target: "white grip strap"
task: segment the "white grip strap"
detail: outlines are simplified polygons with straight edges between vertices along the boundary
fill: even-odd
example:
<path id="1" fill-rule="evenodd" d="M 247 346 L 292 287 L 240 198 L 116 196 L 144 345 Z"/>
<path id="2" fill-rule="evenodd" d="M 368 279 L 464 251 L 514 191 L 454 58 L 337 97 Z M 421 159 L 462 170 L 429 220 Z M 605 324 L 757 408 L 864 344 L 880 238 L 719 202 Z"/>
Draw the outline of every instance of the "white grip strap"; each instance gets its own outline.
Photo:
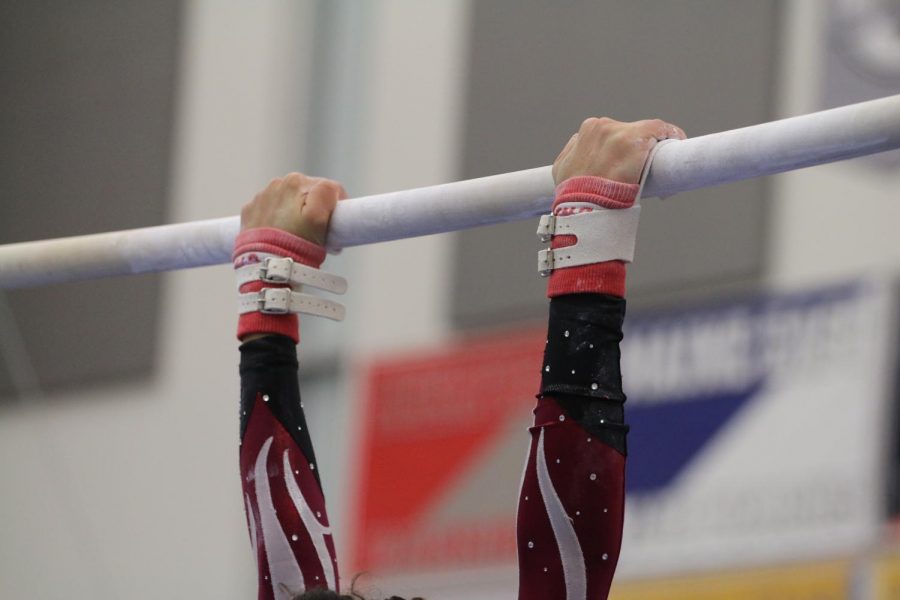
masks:
<path id="1" fill-rule="evenodd" d="M 635 202 L 639 202 L 642 197 L 643 191 L 650 173 L 651 167 L 654 159 L 658 151 L 666 144 L 679 141 L 675 139 L 666 138 L 657 141 L 657 142 L 649 152 L 644 164 L 641 175 L 638 193 Z"/>
<path id="2" fill-rule="evenodd" d="M 345 307 L 339 303 L 307 294 L 292 291 L 287 288 L 264 288 L 257 292 L 239 294 L 239 313 L 244 314 L 252 312 L 260 312 L 264 314 L 275 314 L 302 313 L 325 317 L 337 321 L 343 320 L 345 315 Z"/>
<path id="3" fill-rule="evenodd" d="M 599 209 L 567 216 L 545 215 L 541 217 L 537 233 L 545 243 L 554 235 L 574 235 L 577 239 L 576 244 L 562 248 L 541 250 L 538 254 L 538 270 L 542 276 L 547 276 L 555 269 L 585 265 L 614 260 L 633 261 L 641 206 L 633 206 L 626 209 Z"/>
<path id="4" fill-rule="evenodd" d="M 292 287 L 305 285 L 337 294 L 344 294 L 347 289 L 347 283 L 344 278 L 321 271 L 297 262 L 290 258 L 257 253 L 258 262 L 247 264 L 236 269 L 238 287 L 250 281 L 262 281 L 268 283 L 287 283 Z"/>
<path id="5" fill-rule="evenodd" d="M 665 139 L 657 141 L 644 162 L 634 206 L 627 209 L 613 209 L 599 208 L 591 204 L 584 206 L 590 210 L 572 215 L 559 217 L 551 214 L 542 216 L 536 233 L 544 243 L 550 242 L 554 235 L 575 235 L 578 243 L 564 248 L 540 250 L 538 254 L 538 269 L 541 276 L 549 276 L 554 269 L 592 264 L 612 260 L 633 261 L 640 210 L 639 202 L 657 151 L 666 144 L 677 140 Z M 567 207 L 584 203 L 566 203 Z"/>

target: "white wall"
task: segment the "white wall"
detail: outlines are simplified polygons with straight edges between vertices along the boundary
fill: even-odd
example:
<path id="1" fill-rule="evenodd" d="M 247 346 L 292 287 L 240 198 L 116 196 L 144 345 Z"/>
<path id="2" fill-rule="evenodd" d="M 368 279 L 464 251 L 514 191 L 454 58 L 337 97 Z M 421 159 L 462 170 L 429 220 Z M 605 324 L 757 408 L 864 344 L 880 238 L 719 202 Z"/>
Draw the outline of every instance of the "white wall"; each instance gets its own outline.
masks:
<path id="1" fill-rule="evenodd" d="M 166 274 L 158 375 L 151 383 L 24 398 L 21 407 L 5 410 L 0 421 L 0 598 L 247 598 L 255 596 L 255 571 L 247 537 L 237 469 L 238 388 L 233 279 L 227 267 L 220 267 Z M 271 177 L 315 163 L 331 174 L 349 167 L 353 193 L 361 194 L 446 181 L 454 176 L 467 3 L 422 3 L 409 0 L 372 3 L 343 2 L 337 9 L 337 31 L 326 59 L 338 72 L 336 88 L 311 90 L 316 17 L 315 2 L 191 0 L 187 5 L 182 36 L 171 217 L 174 222 L 234 214 Z M 400 242 L 349 251 L 331 263 L 352 280 L 349 320 L 340 327 L 307 323 L 303 338 L 326 342 L 303 351 L 301 357 L 353 366 L 377 349 L 439 342 L 447 332 L 445 320 L 447 237 Z M 351 482 L 352 392 L 355 382 L 325 378 L 304 393 L 336 530 L 343 532 Z M 331 147 L 305 148 L 310 112 L 330 125 Z M 358 37 L 341 38 L 348 23 Z M 352 162 L 340 150 L 354 147 Z M 339 532 L 339 551 L 348 547 Z"/>
<path id="2" fill-rule="evenodd" d="M 243 514 L 237 465 L 238 437 L 234 286 L 229 268 L 221 267 L 166 275 L 158 376 L 148 384 L 67 393 L 51 398 L 26 397 L 21 408 L 4 411 L 0 424 L 0 597 L 9 599 L 94 598 L 249 598 L 255 596 L 255 575 Z M 308 68 L 303 47 L 311 5 L 284 0 L 251 3 L 198 0 L 186 4 L 180 69 L 171 218 L 176 221 L 234 214 L 270 176 L 284 171 L 301 159 L 297 115 L 305 115 L 299 84 Z"/>

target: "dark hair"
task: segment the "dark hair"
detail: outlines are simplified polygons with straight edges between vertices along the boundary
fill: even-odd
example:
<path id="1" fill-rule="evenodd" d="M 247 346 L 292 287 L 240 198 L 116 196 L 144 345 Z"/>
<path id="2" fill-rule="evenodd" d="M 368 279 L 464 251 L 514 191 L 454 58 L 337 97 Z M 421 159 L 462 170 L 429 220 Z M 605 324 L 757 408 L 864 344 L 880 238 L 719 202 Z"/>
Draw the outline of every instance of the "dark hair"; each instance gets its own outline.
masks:
<path id="1" fill-rule="evenodd" d="M 315 588 L 294 596 L 291 600 L 368 600 L 356 591 L 356 584 L 359 579 L 367 573 L 361 572 L 355 574 L 351 580 L 350 591 L 348 595 L 339 594 L 334 591 L 324 588 Z M 407 600 L 398 596 L 392 596 L 384 600 Z M 409 600 L 425 600 L 420 597 L 414 597 Z M 283 583 L 283 591 L 289 591 Z"/>
<path id="2" fill-rule="evenodd" d="M 367 600 L 363 597 L 351 589 L 351 595 L 340 595 L 333 591 L 321 588 L 317 588 L 305 592 L 299 595 L 295 596 L 293 600 Z M 406 600 L 398 596 L 392 596 L 384 600 Z M 424 600 L 420 597 L 416 597 L 409 600 Z"/>

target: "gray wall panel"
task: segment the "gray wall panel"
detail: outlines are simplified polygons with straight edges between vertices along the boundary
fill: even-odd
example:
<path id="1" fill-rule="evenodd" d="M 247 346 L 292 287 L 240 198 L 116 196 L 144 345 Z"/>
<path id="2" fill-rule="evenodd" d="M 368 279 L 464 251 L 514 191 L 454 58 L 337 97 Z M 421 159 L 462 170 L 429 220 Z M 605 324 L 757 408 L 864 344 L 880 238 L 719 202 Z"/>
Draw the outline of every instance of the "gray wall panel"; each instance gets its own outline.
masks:
<path id="1" fill-rule="evenodd" d="M 608 115 L 624 121 L 656 116 L 681 124 L 691 136 L 770 120 L 774 65 L 778 35 L 778 4 L 773 0 L 758 2 L 687 0 L 669 2 L 624 0 L 555 2 L 496 0 L 474 3 L 462 177 L 468 178 L 548 164 L 586 115 Z M 686 296 L 699 290 L 728 289 L 754 282 L 763 268 L 766 182 L 759 180 L 689 193 L 666 202 L 646 201 L 636 260 L 629 273 L 630 297 L 638 302 Z M 457 235 L 454 321 L 461 327 L 488 325 L 524 318 L 544 316 L 543 281 L 536 277 L 534 225 L 528 222 L 468 231 Z"/>
<path id="2" fill-rule="evenodd" d="M 0 218 L 0 243 L 73 235 L 164 223 L 168 186 L 180 1 L 175 0 L 131 1 L 96 0 L 81 2 L 19 0 L 0 4 Z M 24 331 L 26 347 L 44 388 L 147 375 L 153 370 L 158 315 L 159 279 L 153 275 L 131 278 L 8 292 L 18 327 Z M 4 369 L 0 369 L 0 397 L 12 395 L 11 383 Z"/>

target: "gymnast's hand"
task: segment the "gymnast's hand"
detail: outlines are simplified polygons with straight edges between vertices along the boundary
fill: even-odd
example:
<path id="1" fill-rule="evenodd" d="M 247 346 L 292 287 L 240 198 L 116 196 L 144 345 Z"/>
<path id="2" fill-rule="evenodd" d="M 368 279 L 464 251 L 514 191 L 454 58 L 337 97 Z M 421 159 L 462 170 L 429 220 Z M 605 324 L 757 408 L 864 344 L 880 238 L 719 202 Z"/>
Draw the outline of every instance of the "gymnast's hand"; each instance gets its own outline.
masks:
<path id="1" fill-rule="evenodd" d="M 241 231 L 253 228 L 266 227 L 275 228 L 283 230 L 321 246 L 325 245 L 330 219 L 338 201 L 347 198 L 347 194 L 342 185 L 335 181 L 322 178 L 310 177 L 300 173 L 291 173 L 283 177 L 274 179 L 241 210 Z"/>
<path id="2" fill-rule="evenodd" d="M 598 176 L 614 181 L 632 184 L 639 183 L 644 164 L 650 151 L 660 139 L 685 139 L 686 135 L 681 128 L 661 120 L 644 120 L 631 123 L 619 122 L 605 117 L 585 119 L 577 133 L 573 135 L 555 160 L 552 170 L 554 179 L 557 184 L 575 176 Z"/>

